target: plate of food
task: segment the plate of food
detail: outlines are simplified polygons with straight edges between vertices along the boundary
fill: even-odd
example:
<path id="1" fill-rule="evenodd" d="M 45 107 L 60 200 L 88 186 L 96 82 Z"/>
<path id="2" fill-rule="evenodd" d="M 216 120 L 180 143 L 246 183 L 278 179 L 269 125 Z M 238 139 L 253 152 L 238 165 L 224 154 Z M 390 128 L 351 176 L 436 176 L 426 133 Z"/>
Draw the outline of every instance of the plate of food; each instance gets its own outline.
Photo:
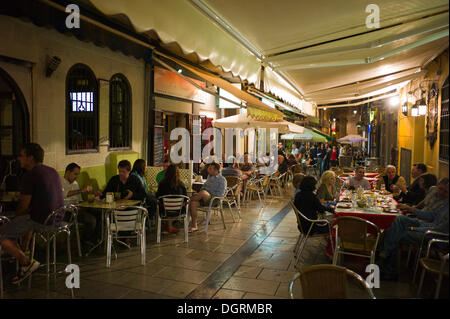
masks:
<path id="1" fill-rule="evenodd" d="M 388 191 L 384 190 L 380 190 L 379 193 L 379 194 L 383 195 L 387 195 L 392 194 Z"/>
<path id="2" fill-rule="evenodd" d="M 352 207 L 352 203 L 343 202 L 339 202 L 336 207 L 339 208 L 348 209 Z"/>

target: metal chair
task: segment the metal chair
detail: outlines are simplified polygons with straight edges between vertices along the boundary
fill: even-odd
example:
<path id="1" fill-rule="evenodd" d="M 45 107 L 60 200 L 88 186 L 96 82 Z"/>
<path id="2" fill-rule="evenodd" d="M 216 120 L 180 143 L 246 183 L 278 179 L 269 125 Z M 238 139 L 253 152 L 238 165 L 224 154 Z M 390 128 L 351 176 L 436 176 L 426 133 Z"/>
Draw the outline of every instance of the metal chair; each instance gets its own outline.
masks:
<path id="1" fill-rule="evenodd" d="M 223 203 L 224 197 L 212 197 L 209 203 L 208 207 L 203 207 L 201 206 L 197 209 L 206 213 L 206 215 L 205 234 L 208 230 L 208 228 L 212 211 L 219 212 L 220 212 L 223 225 L 224 229 L 226 229 L 226 226 L 223 213 Z M 233 222 L 235 222 L 234 216 L 232 213 Z"/>
<path id="2" fill-rule="evenodd" d="M 2 248 L 0 245 L 0 298 L 3 298 L 3 280 L 2 263 L 2 259 L 3 251 L 2 253 Z M 9 220 L 8 218 L 4 216 L 0 216 L 0 226 L 5 224 L 9 222 Z"/>
<path id="3" fill-rule="evenodd" d="M 413 276 L 412 282 L 414 283 L 415 282 L 420 260 L 422 253 L 423 248 L 426 241 L 429 240 L 436 238 L 445 239 L 445 237 L 448 241 L 449 237 L 449 234 L 444 233 L 431 230 L 427 230 L 424 234 L 417 252 L 414 271 Z M 410 245 L 410 250 L 407 255 L 410 255 L 410 252 L 412 248 Z"/>
<path id="4" fill-rule="evenodd" d="M 448 245 L 449 241 L 440 239 L 431 239 L 428 244 L 428 247 L 426 257 L 420 259 L 420 263 L 423 268 L 421 275 L 420 281 L 417 294 L 419 296 L 422 289 L 426 270 L 427 271 L 439 275 L 435 293 L 434 297 L 436 300 L 439 296 L 442 280 L 443 276 L 449 277 L 448 263 L 449 259 L 449 253 L 443 256 L 438 260 L 429 258 L 431 248 L 434 243 L 445 243 Z"/>
<path id="5" fill-rule="evenodd" d="M 317 168 L 318 164 L 316 163 L 312 165 L 307 165 L 306 168 L 306 175 L 316 175 L 314 176 L 319 177 L 318 170 L 318 166 Z"/>
<path id="6" fill-rule="evenodd" d="M 32 237 L 31 250 L 31 258 L 34 258 L 36 239 L 37 234 L 46 244 L 46 263 L 40 266 L 46 266 L 46 275 L 49 276 L 50 272 L 50 265 L 53 265 L 53 274 L 56 274 L 56 236 L 61 233 L 66 233 L 67 256 L 68 264 L 71 264 L 71 250 L 70 237 L 71 233 L 70 228 L 75 223 L 77 212 L 77 208 L 73 205 L 68 206 L 64 206 L 51 213 L 44 222 L 42 229 L 34 232 Z M 50 261 L 50 246 L 53 241 L 52 258 L 52 264 Z M 31 282 L 31 275 L 30 280 Z"/>
<path id="7" fill-rule="evenodd" d="M 180 195 L 167 195 L 158 197 L 157 206 L 157 243 L 160 243 L 161 233 L 161 220 L 182 220 L 184 224 L 185 242 L 188 242 L 189 216 L 189 204 L 190 200 L 188 196 Z"/>
<path id="8" fill-rule="evenodd" d="M 274 188 L 278 190 L 280 196 L 282 196 L 282 192 L 281 188 L 283 180 L 285 177 L 286 173 L 280 174 L 277 173 L 279 172 L 276 172 L 270 176 L 269 181 L 269 189 L 272 196 L 275 196 L 273 191 L 271 190 Z"/>
<path id="9" fill-rule="evenodd" d="M 303 215 L 297 208 L 294 204 L 294 202 L 290 200 L 290 204 L 293 209 L 296 216 L 297 220 L 298 229 L 300 233 L 296 245 L 294 249 L 294 255 L 296 259 L 294 267 L 297 267 L 298 262 L 303 251 L 306 245 L 307 240 L 311 237 L 321 237 L 330 236 L 330 240 L 332 238 L 331 229 L 331 224 L 329 220 L 323 219 L 312 220 Z M 311 231 L 315 224 L 327 224 L 329 229 L 329 233 L 315 234 L 311 234 Z M 307 233 L 305 235 L 302 225 L 302 219 L 303 219 L 311 223 Z M 331 251 L 334 251 L 333 246 Z"/>
<path id="10" fill-rule="evenodd" d="M 290 298 L 294 300 L 293 287 L 296 280 L 300 280 L 302 291 L 302 297 L 305 299 L 345 299 L 348 295 L 348 277 L 355 279 L 365 289 L 370 299 L 376 299 L 369 285 L 361 276 L 350 270 L 339 266 L 323 264 L 325 265 L 316 265 L 302 269 L 297 273 L 295 275 L 290 283 L 289 288 Z"/>
<path id="11" fill-rule="evenodd" d="M 263 196 L 265 201 L 266 199 L 266 190 L 269 183 L 270 176 L 268 175 L 263 176 L 265 177 L 260 178 L 256 178 L 248 181 L 245 194 L 244 193 L 244 197 L 248 199 L 252 194 L 257 193 L 260 203 L 262 203 L 261 198 L 261 193 Z"/>
<path id="12" fill-rule="evenodd" d="M 292 166 L 291 169 L 293 174 L 295 175 L 297 173 L 303 173 L 303 171 L 302 164 L 296 164 Z"/>
<path id="13" fill-rule="evenodd" d="M 369 258 L 370 260 L 370 264 L 374 264 L 376 251 L 381 232 L 378 226 L 377 226 L 371 222 L 361 218 L 350 216 L 344 216 L 338 218 L 336 221 L 336 244 L 333 259 L 333 265 L 337 264 L 339 255 L 350 255 Z M 373 227 L 377 232 L 375 239 L 367 230 L 368 226 Z"/>
<path id="14" fill-rule="evenodd" d="M 240 209 L 240 195 L 242 180 L 240 177 L 236 176 L 225 176 L 225 177 L 227 181 L 227 187 L 226 192 L 224 196 L 224 200 L 223 200 L 228 206 L 231 214 L 233 215 L 232 208 L 233 204 L 237 209 L 239 218 L 241 218 Z"/>
<path id="15" fill-rule="evenodd" d="M 141 252 L 141 264 L 145 266 L 146 254 L 146 241 L 145 222 L 148 215 L 147 209 L 139 206 L 130 206 L 126 207 L 122 206 L 112 210 L 108 211 L 106 220 L 107 238 L 107 250 L 106 267 L 110 269 L 111 261 L 111 256 L 112 244 L 114 239 L 119 242 L 127 246 L 126 244 L 120 241 L 120 239 L 136 238 Z M 134 232 L 136 235 L 120 235 L 119 232 Z M 115 257 L 117 260 L 117 255 L 115 252 Z"/>

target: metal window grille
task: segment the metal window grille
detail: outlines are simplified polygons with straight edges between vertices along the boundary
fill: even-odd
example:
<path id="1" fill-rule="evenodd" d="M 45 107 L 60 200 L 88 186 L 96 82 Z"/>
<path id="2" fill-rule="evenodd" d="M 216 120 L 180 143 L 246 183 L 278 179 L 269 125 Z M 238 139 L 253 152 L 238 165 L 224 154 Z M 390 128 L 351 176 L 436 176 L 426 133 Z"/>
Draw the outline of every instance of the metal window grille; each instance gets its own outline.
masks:
<path id="1" fill-rule="evenodd" d="M 439 135 L 440 133 L 439 144 L 439 159 L 448 162 L 449 160 L 449 83 L 447 78 L 442 87 L 441 92 L 441 101 L 440 124 L 440 128 Z"/>
<path id="2" fill-rule="evenodd" d="M 98 113 L 97 94 L 98 90 L 97 81 L 92 71 L 85 65 L 78 64 L 72 67 L 67 76 L 67 81 L 66 94 L 67 98 L 66 109 L 67 116 L 66 147 L 68 152 L 82 152 L 88 150 L 97 150 L 98 140 Z"/>
<path id="3" fill-rule="evenodd" d="M 120 74 L 112 76 L 110 83 L 110 123 L 109 127 L 110 143 L 110 148 L 127 148 L 131 147 L 131 91 L 130 86 L 126 78 Z"/>

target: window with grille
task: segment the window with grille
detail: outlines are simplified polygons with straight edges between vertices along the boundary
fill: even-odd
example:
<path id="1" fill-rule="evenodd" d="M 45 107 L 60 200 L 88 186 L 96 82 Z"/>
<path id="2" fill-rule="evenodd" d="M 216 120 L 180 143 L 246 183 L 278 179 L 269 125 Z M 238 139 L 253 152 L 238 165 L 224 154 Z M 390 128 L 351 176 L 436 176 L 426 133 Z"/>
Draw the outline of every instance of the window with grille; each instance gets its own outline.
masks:
<path id="1" fill-rule="evenodd" d="M 440 123 L 440 127 L 439 136 L 440 134 L 439 143 L 439 159 L 448 162 L 449 160 L 449 87 L 448 76 L 441 89 L 441 102 Z"/>
<path id="2" fill-rule="evenodd" d="M 66 117 L 67 121 L 66 130 L 66 148 L 68 153 L 75 153 L 91 151 L 98 151 L 98 105 L 97 101 L 98 89 L 97 81 L 94 74 L 87 66 L 80 64 L 75 64 L 69 71 L 67 75 L 66 86 Z"/>
<path id="3" fill-rule="evenodd" d="M 131 89 L 128 80 L 122 74 L 115 74 L 110 81 L 110 122 L 109 126 L 110 148 L 131 148 Z"/>

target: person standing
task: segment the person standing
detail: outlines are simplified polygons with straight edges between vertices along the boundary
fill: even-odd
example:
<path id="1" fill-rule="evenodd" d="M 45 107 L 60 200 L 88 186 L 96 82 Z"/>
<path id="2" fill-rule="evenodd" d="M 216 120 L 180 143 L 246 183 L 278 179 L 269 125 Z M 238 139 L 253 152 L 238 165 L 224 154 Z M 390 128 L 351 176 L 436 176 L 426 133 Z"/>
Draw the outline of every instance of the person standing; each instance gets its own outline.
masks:
<path id="1" fill-rule="evenodd" d="M 300 160 L 304 159 L 305 158 L 306 150 L 305 146 L 302 143 L 299 150 L 300 156 Z"/>
<path id="2" fill-rule="evenodd" d="M 331 156 L 332 150 L 330 146 L 328 146 L 326 152 L 325 156 L 323 160 L 323 170 L 321 171 L 325 171 L 330 169 Z"/>
<path id="3" fill-rule="evenodd" d="M 15 217 L 11 221 L 0 227 L 0 245 L 4 251 L 15 258 L 21 266 L 17 275 L 13 280 L 15 284 L 19 283 L 29 276 L 39 267 L 40 263 L 33 258 L 28 257 L 24 252 L 28 249 L 29 242 L 33 231 L 37 231 L 47 228 L 44 224 L 50 214 L 64 205 L 64 201 L 60 177 L 54 168 L 43 165 L 44 151 L 40 145 L 35 143 L 28 143 L 21 150 L 18 159 L 22 168 L 27 171 L 23 176 L 21 183 L 21 193 Z M 18 241 L 22 239 L 22 246 L 19 246 Z"/>
<path id="4" fill-rule="evenodd" d="M 299 151 L 294 143 L 293 145 L 292 143 L 292 149 L 291 154 L 295 156 Z"/>
<path id="5" fill-rule="evenodd" d="M 312 145 L 310 151 L 309 150 L 310 158 L 315 162 L 317 162 L 317 157 L 318 153 L 316 148 L 315 145 Z"/>
<path id="6" fill-rule="evenodd" d="M 333 167 L 339 166 L 338 165 L 338 151 L 336 146 L 333 146 L 330 159 L 331 165 Z"/>
<path id="7" fill-rule="evenodd" d="M 318 147 L 317 156 L 317 161 L 319 169 L 319 176 L 321 176 L 324 170 L 323 169 L 323 161 L 326 155 L 326 151 L 327 152 L 324 144 L 322 143 L 321 142 L 319 149 Z"/>

